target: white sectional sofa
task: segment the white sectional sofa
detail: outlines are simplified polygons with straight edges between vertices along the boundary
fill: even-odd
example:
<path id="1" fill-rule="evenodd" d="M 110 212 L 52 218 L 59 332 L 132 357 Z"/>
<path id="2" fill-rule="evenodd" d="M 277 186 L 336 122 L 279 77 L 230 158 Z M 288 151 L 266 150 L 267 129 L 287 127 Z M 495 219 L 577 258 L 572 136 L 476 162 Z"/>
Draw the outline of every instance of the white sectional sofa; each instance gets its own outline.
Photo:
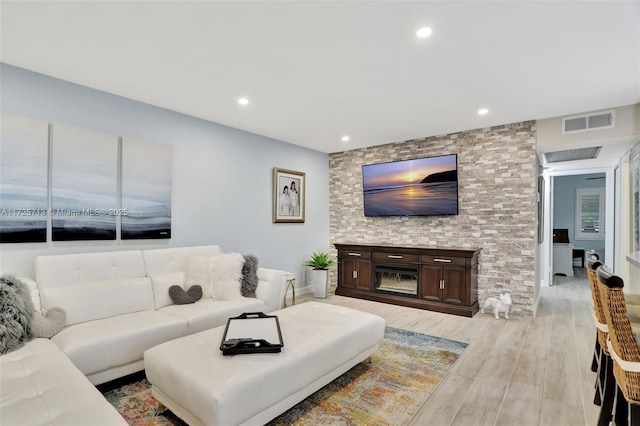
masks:
<path id="1" fill-rule="evenodd" d="M 225 324 L 227 318 L 246 312 L 270 312 L 280 308 L 285 296 L 286 280 L 291 276 L 285 271 L 261 268 L 257 271 L 259 281 L 255 298 L 242 297 L 232 300 L 202 299 L 194 304 L 174 305 L 168 295 L 169 286 L 176 284 L 185 287 L 188 262 L 195 256 L 214 256 L 222 253 L 218 245 L 142 250 L 135 250 L 44 256 L 36 258 L 36 280 L 23 279 L 32 289 L 34 302 L 43 312 L 54 307 L 63 307 L 67 316 L 65 327 L 49 341 L 45 339 L 36 339 L 14 352 L 1 356 L 0 384 L 1 388 L 0 424 L 40 424 L 40 410 L 20 403 L 20 392 L 16 393 L 13 389 L 32 386 L 34 382 L 27 369 L 23 377 L 11 377 L 4 369 L 11 360 L 25 356 L 35 347 L 48 349 L 52 357 L 60 358 L 63 353 L 88 380 L 83 386 L 89 394 L 97 392 L 90 384 L 97 385 L 144 369 L 143 356 L 145 350 L 164 342 Z M 81 422 L 49 420 L 53 424 L 77 424 Z M 50 405 L 56 403 L 54 399 L 45 406 L 50 413 Z M 37 368 L 33 374 L 42 374 Z"/>
<path id="2" fill-rule="evenodd" d="M 26 425 L 73 425 L 114 426 L 127 424 L 114 407 L 109 404 L 103 396 L 60 350 L 50 339 L 38 338 L 28 342 L 18 350 L 0 356 L 0 422 L 3 426 Z"/>

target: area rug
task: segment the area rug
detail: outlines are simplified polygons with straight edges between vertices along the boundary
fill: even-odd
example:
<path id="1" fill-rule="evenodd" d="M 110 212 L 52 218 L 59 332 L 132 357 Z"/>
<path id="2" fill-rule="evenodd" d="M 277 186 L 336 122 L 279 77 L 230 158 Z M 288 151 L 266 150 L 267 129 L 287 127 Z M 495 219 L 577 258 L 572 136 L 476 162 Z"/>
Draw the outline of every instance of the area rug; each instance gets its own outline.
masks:
<path id="1" fill-rule="evenodd" d="M 269 423 L 270 426 L 293 425 L 297 426 L 310 425 L 405 425 L 409 423 L 466 348 L 468 344 L 395 328 L 387 327 L 379 350 L 366 361 L 359 364 Z M 169 411 L 158 414 L 158 402 L 151 394 L 150 384 L 143 378 L 137 381 L 105 392 L 104 396 L 122 415 L 130 425 L 165 425 L 184 426 L 183 422 Z"/>

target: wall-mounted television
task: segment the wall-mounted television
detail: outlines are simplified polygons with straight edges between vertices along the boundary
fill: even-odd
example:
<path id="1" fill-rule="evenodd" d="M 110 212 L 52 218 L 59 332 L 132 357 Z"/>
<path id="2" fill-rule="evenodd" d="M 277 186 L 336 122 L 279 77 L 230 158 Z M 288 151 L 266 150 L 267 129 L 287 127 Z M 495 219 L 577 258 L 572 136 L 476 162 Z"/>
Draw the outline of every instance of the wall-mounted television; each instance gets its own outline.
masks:
<path id="1" fill-rule="evenodd" d="M 439 156 L 367 165 L 362 166 L 364 201 L 364 216 L 413 216 L 458 215 L 458 187 L 457 154 Z"/>

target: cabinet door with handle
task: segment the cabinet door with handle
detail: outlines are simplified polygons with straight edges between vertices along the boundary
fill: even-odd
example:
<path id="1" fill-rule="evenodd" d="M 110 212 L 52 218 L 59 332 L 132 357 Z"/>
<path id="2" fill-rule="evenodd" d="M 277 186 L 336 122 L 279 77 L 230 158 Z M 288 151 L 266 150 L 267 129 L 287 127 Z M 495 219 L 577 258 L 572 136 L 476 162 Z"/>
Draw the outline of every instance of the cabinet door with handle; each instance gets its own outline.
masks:
<path id="1" fill-rule="evenodd" d="M 360 290 L 372 291 L 371 268 L 371 261 L 354 261 L 354 269 L 356 277 L 355 282 L 355 287 Z"/>
<path id="2" fill-rule="evenodd" d="M 354 273 L 355 267 L 355 261 L 351 259 L 344 259 L 340 261 L 339 270 L 340 277 L 339 278 L 339 286 L 347 288 L 355 288 L 355 284 L 357 277 L 357 273 Z"/>
<path id="3" fill-rule="evenodd" d="M 443 283 L 442 290 L 442 302 L 450 304 L 461 305 L 465 305 L 466 303 L 465 269 L 463 268 L 452 266 L 442 267 L 442 277 Z"/>
<path id="4" fill-rule="evenodd" d="M 442 268 L 439 266 L 423 265 L 421 271 L 421 280 L 420 293 L 419 297 L 424 300 L 439 302 L 441 299 L 441 293 L 442 279 L 441 272 Z"/>
<path id="5" fill-rule="evenodd" d="M 353 288 L 363 290 L 371 290 L 371 275 L 370 271 L 371 265 L 370 261 L 366 260 L 344 259 L 341 262 L 340 272 L 341 276 L 340 286 L 347 288 Z"/>

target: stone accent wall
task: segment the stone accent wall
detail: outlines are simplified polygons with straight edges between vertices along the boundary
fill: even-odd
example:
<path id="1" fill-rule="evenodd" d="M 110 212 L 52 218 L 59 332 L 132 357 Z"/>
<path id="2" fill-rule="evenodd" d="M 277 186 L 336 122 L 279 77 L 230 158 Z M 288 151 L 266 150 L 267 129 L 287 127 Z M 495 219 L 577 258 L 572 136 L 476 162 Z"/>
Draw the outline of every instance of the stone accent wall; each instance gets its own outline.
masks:
<path id="1" fill-rule="evenodd" d="M 332 255 L 337 256 L 334 243 L 358 243 L 455 248 L 481 248 L 479 275 L 479 301 L 508 290 L 513 301 L 512 312 L 516 315 L 531 316 L 534 312 L 535 293 L 536 207 L 537 160 L 535 121 L 524 122 L 354 150 L 331 154 L 329 158 L 330 186 L 330 241 L 332 245 Z M 459 216 L 405 217 L 365 217 L 363 212 L 362 165 L 442 155 L 458 154 Z M 336 267 L 331 270 L 331 284 L 337 285 Z"/>

